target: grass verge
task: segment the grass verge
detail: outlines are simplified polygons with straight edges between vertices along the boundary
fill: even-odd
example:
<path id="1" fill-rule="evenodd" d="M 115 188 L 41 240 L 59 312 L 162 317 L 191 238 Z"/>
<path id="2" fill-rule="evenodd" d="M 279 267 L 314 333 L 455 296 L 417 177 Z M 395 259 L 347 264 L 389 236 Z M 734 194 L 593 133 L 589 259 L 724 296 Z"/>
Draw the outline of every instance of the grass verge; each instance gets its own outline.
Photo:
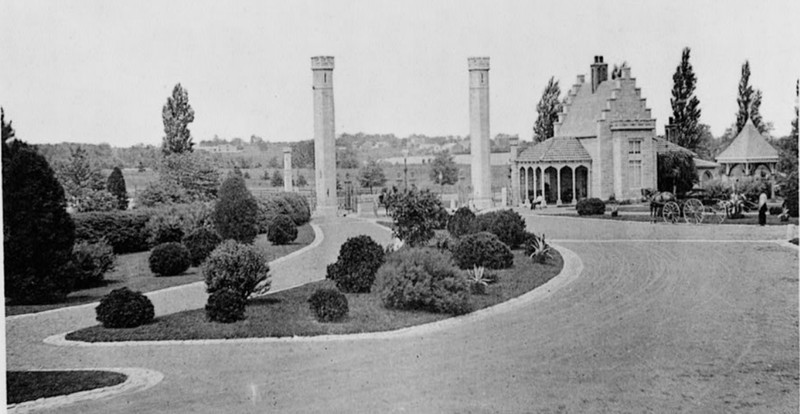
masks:
<path id="1" fill-rule="evenodd" d="M 58 308 L 96 302 L 112 290 L 123 287 L 127 287 L 134 291 L 149 292 L 204 280 L 199 267 L 192 267 L 180 275 L 168 277 L 157 277 L 150 271 L 148 261 L 150 252 L 140 252 L 117 256 L 115 268 L 106 275 L 104 284 L 93 288 L 74 291 L 69 294 L 64 302 L 54 304 L 38 305 L 5 305 L 6 316 L 30 313 L 34 313 Z M 267 239 L 265 234 L 259 235 L 255 241 L 255 246 L 260 247 L 269 261 L 285 256 L 312 243 L 315 237 L 313 228 L 308 223 L 298 227 L 298 237 L 293 243 L 286 245 L 273 245 Z"/>
<path id="2" fill-rule="evenodd" d="M 126 375 L 120 373 L 104 371 L 7 371 L 7 392 L 8 404 L 16 404 L 37 399 L 58 396 L 121 384 L 127 379 Z"/>
<path id="3" fill-rule="evenodd" d="M 91 342 L 182 340 L 266 337 L 308 336 L 386 331 L 427 323 L 451 317 L 445 314 L 437 314 L 421 311 L 407 311 L 386 309 L 377 293 L 359 294 L 346 294 L 350 310 L 347 320 L 339 323 L 319 323 L 309 309 L 307 300 L 316 289 L 325 286 L 332 286 L 331 281 L 320 281 L 248 301 L 246 320 L 230 324 L 208 322 L 203 309 L 182 312 L 157 318 L 150 324 L 130 329 L 107 329 L 98 325 L 70 333 L 66 339 Z M 472 295 L 472 301 L 474 310 L 485 308 L 524 294 L 545 283 L 559 273 L 563 267 L 563 259 L 556 251 L 548 264 L 535 264 L 521 251 L 514 251 L 514 267 L 496 272 L 499 276 L 499 283 L 488 286 L 486 295 Z"/>

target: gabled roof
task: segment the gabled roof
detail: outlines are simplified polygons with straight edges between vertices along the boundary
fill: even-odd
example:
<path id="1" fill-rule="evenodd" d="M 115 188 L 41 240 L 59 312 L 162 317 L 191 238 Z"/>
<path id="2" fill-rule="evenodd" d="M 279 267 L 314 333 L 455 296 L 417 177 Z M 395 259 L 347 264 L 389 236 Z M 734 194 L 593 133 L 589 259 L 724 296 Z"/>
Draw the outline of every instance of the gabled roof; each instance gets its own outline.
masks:
<path id="1" fill-rule="evenodd" d="M 777 150 L 769 143 L 749 119 L 742 130 L 727 148 L 720 154 L 716 158 L 718 162 L 746 162 L 769 161 L 778 161 L 779 157 Z"/>
<path id="2" fill-rule="evenodd" d="M 578 139 L 571 137 L 554 137 L 528 147 L 520 153 L 517 159 L 518 161 L 533 162 L 581 161 L 591 161 L 591 157 L 585 148 Z"/>
<path id="3" fill-rule="evenodd" d="M 568 111 L 565 115 L 557 135 L 561 137 L 592 137 L 597 135 L 597 120 L 601 117 L 601 112 L 605 109 L 609 98 L 611 98 L 613 86 L 613 81 L 607 80 L 599 84 L 596 91 L 592 93 L 590 83 L 581 83 L 576 95 L 572 97 L 568 106 Z"/>

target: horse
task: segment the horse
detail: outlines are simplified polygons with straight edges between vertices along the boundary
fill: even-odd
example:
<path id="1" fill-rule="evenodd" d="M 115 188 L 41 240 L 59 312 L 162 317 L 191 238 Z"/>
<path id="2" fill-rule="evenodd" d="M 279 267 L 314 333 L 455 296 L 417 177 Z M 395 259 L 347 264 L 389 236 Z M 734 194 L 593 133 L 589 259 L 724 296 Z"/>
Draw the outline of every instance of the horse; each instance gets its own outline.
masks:
<path id="1" fill-rule="evenodd" d="M 669 202 L 676 201 L 677 199 L 673 193 L 669 192 L 661 192 L 650 189 L 642 189 L 641 191 L 643 196 L 650 202 L 650 214 L 652 221 L 656 221 L 658 217 L 662 217 L 664 205 Z"/>

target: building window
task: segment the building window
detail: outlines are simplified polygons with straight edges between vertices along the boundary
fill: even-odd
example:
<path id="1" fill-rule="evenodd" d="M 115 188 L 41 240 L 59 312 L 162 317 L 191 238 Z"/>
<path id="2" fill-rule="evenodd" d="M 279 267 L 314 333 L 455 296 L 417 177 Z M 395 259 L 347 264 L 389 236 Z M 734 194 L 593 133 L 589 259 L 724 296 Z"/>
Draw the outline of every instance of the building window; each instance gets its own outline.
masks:
<path id="1" fill-rule="evenodd" d="M 630 160 L 628 166 L 628 175 L 630 186 L 630 188 L 642 188 L 642 160 Z"/>
<path id="2" fill-rule="evenodd" d="M 635 140 L 629 140 L 629 154 L 641 154 L 641 144 L 642 140 L 638 139 L 633 139 Z"/>

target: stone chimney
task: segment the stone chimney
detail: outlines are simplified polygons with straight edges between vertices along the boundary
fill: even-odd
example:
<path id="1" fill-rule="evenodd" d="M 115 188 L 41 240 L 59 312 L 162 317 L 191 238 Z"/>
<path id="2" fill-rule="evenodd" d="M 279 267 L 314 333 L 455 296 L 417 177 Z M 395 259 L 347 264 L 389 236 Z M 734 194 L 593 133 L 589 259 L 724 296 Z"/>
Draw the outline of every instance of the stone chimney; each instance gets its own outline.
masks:
<path id="1" fill-rule="evenodd" d="M 592 93 L 596 91 L 600 83 L 607 80 L 608 74 L 608 65 L 605 63 L 603 63 L 603 56 L 594 56 L 594 62 L 591 66 L 591 71 Z"/>
<path id="2" fill-rule="evenodd" d="M 519 142 L 519 138 L 516 136 L 514 136 L 509 139 L 510 153 L 510 159 L 512 162 L 516 160 L 518 156 Z"/>

